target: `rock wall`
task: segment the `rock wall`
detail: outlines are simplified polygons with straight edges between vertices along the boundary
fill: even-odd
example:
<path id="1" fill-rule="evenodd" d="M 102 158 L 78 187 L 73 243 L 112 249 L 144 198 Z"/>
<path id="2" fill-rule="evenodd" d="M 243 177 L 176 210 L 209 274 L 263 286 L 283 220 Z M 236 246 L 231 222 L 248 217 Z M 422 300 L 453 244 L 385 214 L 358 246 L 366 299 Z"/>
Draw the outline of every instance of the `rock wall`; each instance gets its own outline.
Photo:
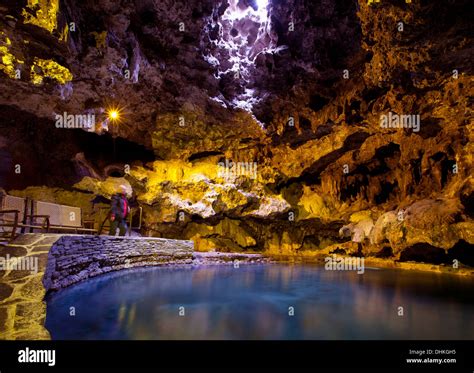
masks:
<path id="1" fill-rule="evenodd" d="M 17 339 L 25 340 L 36 339 L 50 339 L 49 333 L 44 326 L 46 315 L 46 305 L 43 300 L 46 292 L 42 282 L 47 262 L 49 249 L 60 236 L 56 235 L 47 235 L 27 234 L 20 237 L 5 247 L 0 247 L 0 257 L 5 260 L 9 258 L 16 258 L 15 262 L 22 260 L 33 265 L 28 268 L 33 268 L 37 263 L 37 271 L 23 270 L 0 270 L 0 339 L 10 340 Z M 5 262 L 2 260 L 2 268 L 5 268 Z"/>
<path id="2" fill-rule="evenodd" d="M 0 95 L 0 185 L 10 192 L 31 185 L 61 186 L 68 190 L 36 191 L 33 198 L 63 201 L 72 194 L 78 197 L 75 202 L 87 211 L 92 194 L 110 198 L 113 182 L 105 177 L 118 172 L 130 184 L 135 201 L 144 208 L 143 233 L 160 237 L 194 239 L 199 250 L 265 251 L 297 254 L 306 250 L 319 250 L 338 242 L 337 232 L 343 224 L 358 223 L 354 215 L 365 213 L 375 226 L 372 235 L 364 241 L 364 254 L 376 253 L 390 245 L 393 260 L 408 257 L 400 253 L 421 242 L 446 251 L 458 245 L 468 252 L 474 243 L 473 82 L 472 6 L 470 0 L 447 1 L 354 0 L 268 1 L 267 25 L 242 19 L 231 23 L 223 18 L 233 1 L 212 0 L 120 2 L 67 0 L 54 7 L 55 17 L 42 18 L 39 9 L 24 9 L 22 2 L 8 2 L 0 7 L 0 40 L 2 91 Z M 228 46 L 257 31 L 264 45 L 255 45 L 255 60 L 244 64 L 243 77 L 236 78 L 223 43 Z M 86 137 L 54 127 L 53 114 L 66 112 L 73 114 L 96 113 L 98 127 Z M 420 128 L 383 128 L 380 118 L 389 115 L 418 117 Z M 255 175 L 221 175 L 219 165 L 228 161 L 256 164 Z M 113 127 L 107 120 L 107 110 L 112 104 L 122 108 L 120 124 Z M 73 74 L 70 83 L 52 73 L 50 66 L 55 61 Z M 237 109 L 233 103 L 249 92 L 253 108 L 248 112 Z M 255 1 L 239 1 L 242 8 L 256 7 Z M 31 147 L 45 157 L 32 160 Z M 77 28 L 63 32 L 71 21 Z M 112 145 L 112 137 L 117 138 L 116 154 Z M 133 150 L 132 143 L 141 149 L 141 155 Z M 15 165 L 21 165 L 21 173 L 15 173 Z M 26 195 L 32 190 L 14 192 Z"/>
<path id="3" fill-rule="evenodd" d="M 44 276 L 43 283 L 46 290 L 57 290 L 86 279 L 108 272 L 136 267 L 170 264 L 191 264 L 193 256 L 193 242 L 189 241 L 155 238 L 95 236 L 70 236 L 61 236 L 54 244 L 48 254 L 48 262 Z"/>

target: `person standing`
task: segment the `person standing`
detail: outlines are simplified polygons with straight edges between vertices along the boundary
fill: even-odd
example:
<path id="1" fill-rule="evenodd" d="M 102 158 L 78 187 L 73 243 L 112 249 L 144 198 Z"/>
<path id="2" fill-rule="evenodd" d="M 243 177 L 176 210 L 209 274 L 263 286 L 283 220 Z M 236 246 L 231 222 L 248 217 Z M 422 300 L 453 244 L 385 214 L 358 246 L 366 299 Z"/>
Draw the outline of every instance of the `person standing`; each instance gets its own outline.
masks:
<path id="1" fill-rule="evenodd" d="M 126 196 L 127 189 L 125 185 L 120 185 L 120 191 L 112 197 L 111 203 L 110 216 L 110 230 L 109 235 L 115 236 L 116 234 L 117 228 L 119 228 L 119 236 L 125 236 L 127 229 L 126 218 L 130 210 L 129 203 Z"/>

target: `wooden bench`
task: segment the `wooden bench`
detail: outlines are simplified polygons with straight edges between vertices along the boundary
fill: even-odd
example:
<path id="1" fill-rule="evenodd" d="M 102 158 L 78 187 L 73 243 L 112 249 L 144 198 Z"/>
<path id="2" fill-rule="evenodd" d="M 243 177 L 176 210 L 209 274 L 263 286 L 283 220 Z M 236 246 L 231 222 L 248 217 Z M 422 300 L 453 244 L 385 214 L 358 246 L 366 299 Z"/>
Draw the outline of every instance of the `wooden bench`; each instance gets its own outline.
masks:
<path id="1" fill-rule="evenodd" d="M 0 235 L 11 240 L 15 238 L 19 229 L 23 233 L 28 230 L 31 233 L 37 230 L 47 233 L 52 231 L 55 232 L 68 232 L 94 234 L 98 232 L 94 227 L 94 221 L 83 221 L 82 216 L 82 211 L 80 208 L 47 202 L 31 200 L 27 198 L 5 195 L 0 195 Z"/>
<path id="2" fill-rule="evenodd" d="M 97 230 L 93 228 L 94 221 L 83 221 L 81 208 L 40 201 L 32 201 L 32 208 L 33 214 L 30 215 L 33 219 L 34 223 L 33 225 L 39 225 L 35 220 L 44 216 L 49 216 L 49 222 L 48 231 L 84 233 L 96 234 Z M 86 223 L 89 227 L 85 227 Z M 90 227 L 92 223 L 92 229 Z"/>
<path id="3" fill-rule="evenodd" d="M 26 229 L 40 229 L 47 232 L 49 227 L 49 217 L 37 215 L 28 216 L 26 212 L 28 208 L 29 200 L 26 198 L 18 197 L 7 195 L 0 195 L 0 236 L 11 240 L 15 238 L 19 228 L 23 234 Z M 36 222 L 38 219 L 42 219 L 41 223 Z"/>

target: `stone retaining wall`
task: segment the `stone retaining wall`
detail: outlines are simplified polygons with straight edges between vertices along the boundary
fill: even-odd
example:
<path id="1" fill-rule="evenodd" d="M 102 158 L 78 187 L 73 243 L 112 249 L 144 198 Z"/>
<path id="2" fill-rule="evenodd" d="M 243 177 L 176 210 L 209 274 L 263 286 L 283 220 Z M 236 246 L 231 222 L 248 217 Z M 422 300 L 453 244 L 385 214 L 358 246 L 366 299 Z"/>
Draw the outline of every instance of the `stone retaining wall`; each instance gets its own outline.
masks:
<path id="1" fill-rule="evenodd" d="M 88 278 L 112 271 L 129 268 L 165 264 L 188 264 L 192 262 L 193 254 L 193 241 L 175 240 L 158 238 L 94 236 L 62 236 L 51 248 L 45 273 L 43 283 L 46 290 L 57 290 Z"/>
<path id="2" fill-rule="evenodd" d="M 10 262 L 21 260 L 25 263 L 37 263 L 37 271 L 31 271 L 32 266 L 25 270 L 13 269 L 0 270 L 0 339 L 49 339 L 50 335 L 44 326 L 46 315 L 46 306 L 44 299 L 47 290 L 56 290 L 97 275 L 126 268 L 143 266 L 192 263 L 193 254 L 193 241 L 187 241 L 156 238 L 96 236 L 49 234 L 24 234 L 7 246 L 0 247 L 0 259 L 10 258 Z"/>

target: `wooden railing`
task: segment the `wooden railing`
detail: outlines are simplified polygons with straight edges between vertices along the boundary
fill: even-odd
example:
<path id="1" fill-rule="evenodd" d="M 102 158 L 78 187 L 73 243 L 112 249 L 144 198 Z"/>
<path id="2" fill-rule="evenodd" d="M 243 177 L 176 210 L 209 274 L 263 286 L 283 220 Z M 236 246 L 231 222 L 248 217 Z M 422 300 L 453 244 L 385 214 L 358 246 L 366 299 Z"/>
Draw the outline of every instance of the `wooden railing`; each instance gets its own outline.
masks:
<path id="1" fill-rule="evenodd" d="M 5 221 L 0 221 L 0 227 L 4 227 L 11 228 L 11 231 L 5 232 L 8 233 L 7 237 L 10 236 L 10 240 L 13 240 L 16 236 L 16 232 L 18 228 L 28 228 L 41 229 L 47 233 L 50 227 L 49 216 L 45 215 L 24 215 L 30 221 L 29 225 L 19 221 L 20 210 L 0 210 L 0 217 L 9 214 L 14 214 L 14 219 L 8 219 Z M 43 222 L 41 225 L 35 224 L 34 220 L 37 218 L 42 218 Z"/>
<path id="2" fill-rule="evenodd" d="M 11 232 L 10 241 L 11 239 L 12 241 L 15 237 L 16 231 L 18 227 L 19 221 L 19 213 L 21 213 L 17 210 L 0 210 L 0 217 L 3 221 L 3 216 L 6 214 L 14 214 L 14 218 L 12 223 L 10 224 L 7 222 L 0 221 L 0 227 L 12 227 Z M 10 233 L 10 232 L 6 231 L 9 233 Z"/>

